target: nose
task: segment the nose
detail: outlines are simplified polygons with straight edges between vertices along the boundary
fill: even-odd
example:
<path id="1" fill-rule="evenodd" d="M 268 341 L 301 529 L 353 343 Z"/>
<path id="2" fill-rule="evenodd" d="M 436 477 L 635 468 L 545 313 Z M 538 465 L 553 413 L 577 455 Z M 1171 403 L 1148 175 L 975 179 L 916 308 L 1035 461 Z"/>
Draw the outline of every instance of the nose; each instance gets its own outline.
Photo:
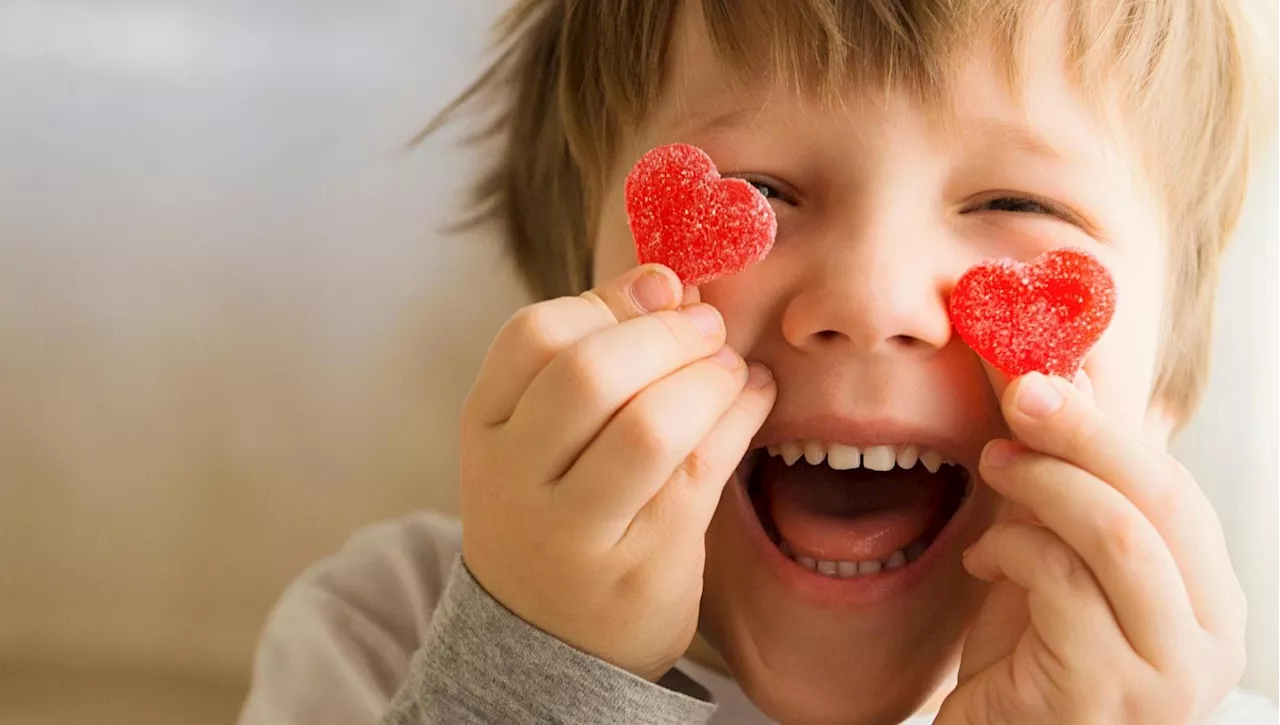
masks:
<path id="1" fill-rule="evenodd" d="M 786 303 L 781 320 L 783 338 L 793 347 L 804 352 L 843 347 L 856 354 L 869 356 L 906 352 L 921 352 L 940 349 L 949 342 L 952 330 L 946 306 L 946 290 L 955 283 L 943 250 L 923 242 L 917 233 L 903 237 L 882 233 L 833 239 L 828 243 L 815 245 L 804 264 L 805 278 L 795 288 L 799 291 Z"/>

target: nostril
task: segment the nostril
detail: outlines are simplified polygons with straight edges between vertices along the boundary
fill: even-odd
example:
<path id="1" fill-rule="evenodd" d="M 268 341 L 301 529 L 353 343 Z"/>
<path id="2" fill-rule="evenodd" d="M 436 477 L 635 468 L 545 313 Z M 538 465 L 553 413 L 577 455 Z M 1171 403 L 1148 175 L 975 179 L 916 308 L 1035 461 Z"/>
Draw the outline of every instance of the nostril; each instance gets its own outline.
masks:
<path id="1" fill-rule="evenodd" d="M 827 342 L 834 340 L 842 336 L 838 331 L 832 330 L 823 330 L 816 333 L 815 337 L 822 341 Z"/>
<path id="2" fill-rule="evenodd" d="M 894 345 L 902 347 L 914 347 L 924 342 L 918 338 L 908 335 L 895 335 L 889 341 Z"/>

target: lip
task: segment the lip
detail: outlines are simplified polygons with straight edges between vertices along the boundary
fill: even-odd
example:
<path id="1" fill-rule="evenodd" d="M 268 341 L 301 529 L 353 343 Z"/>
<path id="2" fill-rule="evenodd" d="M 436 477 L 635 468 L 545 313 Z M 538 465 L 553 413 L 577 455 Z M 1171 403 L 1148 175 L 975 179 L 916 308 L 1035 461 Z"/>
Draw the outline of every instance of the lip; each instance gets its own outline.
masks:
<path id="1" fill-rule="evenodd" d="M 960 506 L 920 557 L 899 568 L 847 579 L 832 577 L 810 570 L 784 555 L 768 537 L 754 509 L 748 490 L 751 468 L 745 465 L 739 467 L 726 490 L 755 551 L 768 574 L 803 602 L 817 607 L 851 609 L 875 607 L 900 597 L 921 583 L 948 558 L 953 558 L 952 550 L 974 511 L 978 482 L 970 472 L 965 498 Z"/>
<path id="2" fill-rule="evenodd" d="M 962 463 L 972 476 L 976 466 L 972 465 L 975 453 L 971 444 L 949 433 L 897 418 L 851 418 L 833 414 L 807 416 L 802 419 L 781 417 L 768 420 L 753 439 L 751 445 L 753 449 L 795 441 L 812 440 L 860 447 L 897 444 L 916 444 L 938 452 L 948 459 Z"/>

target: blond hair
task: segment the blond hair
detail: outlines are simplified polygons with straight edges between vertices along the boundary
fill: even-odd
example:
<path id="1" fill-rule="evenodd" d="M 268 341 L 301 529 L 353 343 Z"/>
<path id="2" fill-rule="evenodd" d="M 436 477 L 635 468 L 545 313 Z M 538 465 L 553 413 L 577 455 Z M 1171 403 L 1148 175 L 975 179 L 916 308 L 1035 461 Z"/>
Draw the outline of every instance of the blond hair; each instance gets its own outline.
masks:
<path id="1" fill-rule="evenodd" d="M 1131 128 L 1142 129 L 1139 152 L 1165 212 L 1170 272 L 1159 366 L 1151 396 L 1182 421 L 1192 412 L 1206 384 L 1219 256 L 1235 226 L 1245 192 L 1250 144 L 1260 125 L 1248 20 L 1231 0 L 1073 0 L 1065 3 L 1067 66 L 1079 88 L 1100 105 L 1104 98 Z M 481 136 L 497 136 L 503 147 L 496 163 L 477 181 L 475 221 L 498 221 L 521 275 L 535 295 L 546 297 L 575 293 L 590 285 L 594 220 L 622 137 L 640 124 L 660 93 L 667 47 L 681 0 L 521 0 L 498 22 L 499 55 L 486 72 L 415 139 L 428 135 L 468 103 L 481 98 L 495 104 L 499 115 Z M 1016 82 L 1030 21 L 1051 3 L 1019 0 L 864 0 L 751 0 L 688 0 L 700 8 L 716 55 L 737 80 L 768 78 L 827 95 L 853 85 L 905 92 L 929 103 L 945 96 L 948 62 L 982 36 L 1004 57 L 1011 85 Z"/>

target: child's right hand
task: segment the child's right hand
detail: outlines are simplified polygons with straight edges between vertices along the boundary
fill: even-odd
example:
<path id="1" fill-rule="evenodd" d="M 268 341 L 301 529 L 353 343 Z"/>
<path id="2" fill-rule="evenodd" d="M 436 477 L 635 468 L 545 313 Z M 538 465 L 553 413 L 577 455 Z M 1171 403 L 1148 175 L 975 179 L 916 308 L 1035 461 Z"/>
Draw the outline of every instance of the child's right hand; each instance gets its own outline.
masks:
<path id="1" fill-rule="evenodd" d="M 586 652 L 650 680 L 657 680 L 681 657 L 695 635 L 705 557 L 704 536 L 723 489 L 773 404 L 777 388 L 765 368 L 747 364 L 725 344 L 724 322 L 714 307 L 699 303 L 696 291 L 683 295 L 675 274 L 665 267 L 647 264 L 583 295 L 541 302 L 519 310 L 496 336 L 464 408 L 461 449 L 463 557 L 473 576 L 496 600 L 533 625 Z"/>

